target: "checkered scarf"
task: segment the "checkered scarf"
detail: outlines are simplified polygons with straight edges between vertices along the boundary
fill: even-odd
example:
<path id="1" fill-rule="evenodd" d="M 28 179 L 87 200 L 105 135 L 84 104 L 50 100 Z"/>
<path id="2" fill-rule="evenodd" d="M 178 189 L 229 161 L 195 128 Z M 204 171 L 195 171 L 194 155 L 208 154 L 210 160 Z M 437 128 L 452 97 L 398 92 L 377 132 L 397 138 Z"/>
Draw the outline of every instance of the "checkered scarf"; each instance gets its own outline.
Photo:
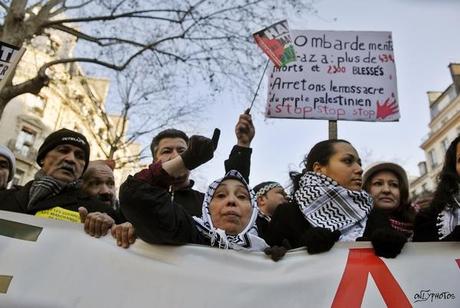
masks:
<path id="1" fill-rule="evenodd" d="M 442 240 L 454 231 L 455 227 L 460 225 L 460 193 L 458 193 L 457 196 L 453 196 L 454 204 L 446 207 L 442 212 L 438 214 L 437 222 L 439 239 Z"/>
<path id="2" fill-rule="evenodd" d="M 353 241 L 358 237 L 362 236 L 367 220 L 367 216 L 372 208 L 372 198 L 364 191 L 355 191 L 349 190 L 339 185 L 332 179 L 322 174 L 311 172 L 306 172 L 301 178 L 299 184 L 299 189 L 295 191 L 293 197 L 299 206 L 305 218 L 312 226 L 326 228 L 333 231 L 338 230 L 342 233 L 340 241 Z"/>
<path id="3" fill-rule="evenodd" d="M 75 181 L 70 183 L 65 183 L 61 182 L 50 176 L 46 175 L 41 168 L 34 176 L 34 180 L 31 186 L 29 193 L 29 201 L 26 207 L 30 210 L 36 209 L 36 205 L 39 201 L 50 198 L 59 194 L 64 190 L 68 188 L 76 188 L 79 182 Z"/>
<path id="4" fill-rule="evenodd" d="M 202 209 L 202 217 L 193 217 L 197 228 L 200 232 L 211 240 L 211 245 L 214 246 L 225 249 L 246 250 L 253 251 L 263 251 L 268 246 L 264 240 L 258 236 L 256 221 L 258 214 L 258 210 L 254 192 L 249 186 L 239 172 L 231 170 L 222 178 L 213 182 L 209 187 L 204 199 Z M 222 182 L 229 178 L 237 179 L 246 186 L 249 192 L 252 211 L 251 217 L 247 226 L 237 235 L 228 235 L 224 230 L 214 227 L 211 219 L 209 207 L 212 199 L 217 188 Z"/>

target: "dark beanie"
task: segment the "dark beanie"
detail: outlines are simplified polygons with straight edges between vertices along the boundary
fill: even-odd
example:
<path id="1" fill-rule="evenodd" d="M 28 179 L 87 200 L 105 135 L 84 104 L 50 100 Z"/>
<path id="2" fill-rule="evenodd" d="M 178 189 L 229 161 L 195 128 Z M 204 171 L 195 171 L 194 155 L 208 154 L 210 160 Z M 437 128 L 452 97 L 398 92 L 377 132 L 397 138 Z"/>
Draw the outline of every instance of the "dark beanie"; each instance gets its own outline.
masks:
<path id="1" fill-rule="evenodd" d="M 54 149 L 57 145 L 70 144 L 76 146 L 82 149 L 85 155 L 85 165 L 83 171 L 84 172 L 88 166 L 90 153 L 90 148 L 87 140 L 85 136 L 77 132 L 64 128 L 52 133 L 46 138 L 41 146 L 38 151 L 36 162 L 38 163 L 41 168 L 42 162 L 48 152 Z"/>

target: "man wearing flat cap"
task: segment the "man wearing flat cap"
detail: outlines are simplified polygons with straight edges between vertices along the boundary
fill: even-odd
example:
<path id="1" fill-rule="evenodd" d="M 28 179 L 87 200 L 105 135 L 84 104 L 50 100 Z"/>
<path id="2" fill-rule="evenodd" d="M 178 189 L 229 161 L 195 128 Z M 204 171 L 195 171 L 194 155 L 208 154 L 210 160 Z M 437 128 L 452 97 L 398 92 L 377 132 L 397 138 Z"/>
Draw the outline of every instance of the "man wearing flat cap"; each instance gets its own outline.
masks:
<path id="1" fill-rule="evenodd" d="M 35 175 L 34 179 L 20 189 L 0 192 L 0 210 L 4 210 L 30 214 L 43 217 L 76 222 L 80 222 L 79 208 L 83 207 L 89 212 L 104 212 L 116 219 L 116 213 L 110 208 L 95 198 L 81 194 L 78 181 L 88 166 L 90 154 L 90 148 L 87 140 L 83 134 L 63 128 L 49 135 L 39 149 L 36 161 L 41 168 Z"/>

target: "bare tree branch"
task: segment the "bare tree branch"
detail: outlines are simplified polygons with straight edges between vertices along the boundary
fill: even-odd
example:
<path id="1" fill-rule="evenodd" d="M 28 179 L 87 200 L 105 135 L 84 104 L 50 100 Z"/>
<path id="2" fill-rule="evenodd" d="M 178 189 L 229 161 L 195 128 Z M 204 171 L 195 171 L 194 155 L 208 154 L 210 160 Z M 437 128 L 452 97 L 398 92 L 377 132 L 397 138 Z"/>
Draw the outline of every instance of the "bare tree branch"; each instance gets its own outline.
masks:
<path id="1" fill-rule="evenodd" d="M 28 5 L 28 0 L 12 0 L 8 2 L 0 0 L 0 5 L 7 11 L 0 23 L 0 39 L 16 46 L 39 44 L 46 53 L 44 57 L 40 55 L 36 64 L 39 68 L 37 75 L 27 80 L 22 79 L 18 84 L 8 84 L 0 92 L 0 116 L 8 100 L 23 93 L 37 93 L 48 83 L 50 76 L 57 76 L 67 70 L 67 64 L 52 69 L 60 74 L 47 76 L 48 69 L 56 65 L 77 62 L 92 64 L 118 72 L 126 70 L 135 65 L 145 68 L 145 78 L 132 73 L 133 78 L 151 85 L 139 91 L 137 87 L 125 88 L 127 100 L 117 107 L 121 117 L 141 116 L 150 100 L 156 101 L 159 115 L 167 110 L 158 94 L 150 89 L 153 83 L 155 89 L 175 94 L 178 90 L 170 85 L 162 85 L 163 79 L 176 78 L 179 83 L 183 82 L 187 92 L 189 82 L 203 81 L 210 84 L 211 92 L 225 87 L 222 82 L 238 83 L 239 87 L 248 87 L 254 69 L 262 58 L 250 38 L 251 30 L 264 26 L 268 15 L 274 18 L 287 15 L 282 13 L 285 7 L 309 7 L 299 3 L 312 0 L 284 0 L 282 9 L 278 10 L 277 0 L 234 0 L 221 3 L 205 0 L 171 0 L 171 2 L 114 0 L 37 0 Z M 101 113 L 108 130 L 126 130 L 128 122 L 121 119 L 116 123 Z M 76 56 L 71 55 L 72 46 L 64 46 L 74 39 L 78 39 Z M 188 116 L 191 109 L 177 110 L 177 114 L 167 113 L 178 117 Z M 122 137 L 110 134 L 110 142 L 122 141 Z M 152 120 L 172 123 L 166 115 Z M 153 128 L 149 126 L 138 130 L 145 133 Z M 141 120 L 135 124 L 145 122 Z"/>
<path id="2" fill-rule="evenodd" d="M 104 21 L 115 20 L 125 18 L 131 18 L 150 19 L 154 20 L 167 21 L 173 23 L 180 23 L 180 20 L 176 20 L 172 19 L 159 17 L 155 16 L 147 16 L 141 15 L 146 13 L 161 12 L 187 13 L 187 11 L 173 10 L 145 10 L 141 11 L 135 11 L 114 15 L 95 16 L 91 17 L 75 18 L 55 20 L 49 21 L 42 26 L 46 27 L 58 24 L 71 23 L 93 22 L 100 21 Z"/>
<path id="3" fill-rule="evenodd" d="M 6 10 L 4 11 L 8 11 L 9 9 L 8 5 L 6 4 L 2 1 L 0 1 L 0 6 Z"/>
<path id="4" fill-rule="evenodd" d="M 67 6 L 66 3 L 68 1 L 64 1 L 63 6 L 62 4 L 62 9 L 67 10 L 65 11 L 70 10 L 79 9 L 84 7 L 93 2 L 95 1 L 93 0 L 89 0 L 87 1 L 82 3 L 78 5 L 71 6 Z M 54 13 L 53 15 L 55 15 Z"/>

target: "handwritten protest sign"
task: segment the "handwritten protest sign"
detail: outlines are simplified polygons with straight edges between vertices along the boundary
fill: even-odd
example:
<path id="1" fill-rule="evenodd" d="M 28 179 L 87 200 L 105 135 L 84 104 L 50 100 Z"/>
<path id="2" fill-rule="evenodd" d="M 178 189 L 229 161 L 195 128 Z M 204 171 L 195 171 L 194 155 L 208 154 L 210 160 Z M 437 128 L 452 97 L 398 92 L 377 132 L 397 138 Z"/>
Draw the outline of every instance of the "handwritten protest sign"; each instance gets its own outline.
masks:
<path id="1" fill-rule="evenodd" d="M 269 57 L 277 67 L 283 66 L 295 61 L 296 57 L 294 49 L 290 35 L 287 21 L 283 20 L 272 25 L 264 29 L 253 34 L 254 38 L 256 42 L 259 46 Z"/>
<path id="2" fill-rule="evenodd" d="M 20 48 L 0 41 L 0 89 L 2 89 L 9 77 L 12 73 L 23 54 L 24 54 L 25 50 L 24 48 Z"/>
<path id="3" fill-rule="evenodd" d="M 296 50 L 297 62 L 278 68 L 272 66 L 269 71 L 266 117 L 275 118 L 303 118 L 337 120 L 370 121 L 398 121 L 399 117 L 397 90 L 396 73 L 391 32 L 324 31 L 314 30 L 292 30 L 291 35 Z"/>

